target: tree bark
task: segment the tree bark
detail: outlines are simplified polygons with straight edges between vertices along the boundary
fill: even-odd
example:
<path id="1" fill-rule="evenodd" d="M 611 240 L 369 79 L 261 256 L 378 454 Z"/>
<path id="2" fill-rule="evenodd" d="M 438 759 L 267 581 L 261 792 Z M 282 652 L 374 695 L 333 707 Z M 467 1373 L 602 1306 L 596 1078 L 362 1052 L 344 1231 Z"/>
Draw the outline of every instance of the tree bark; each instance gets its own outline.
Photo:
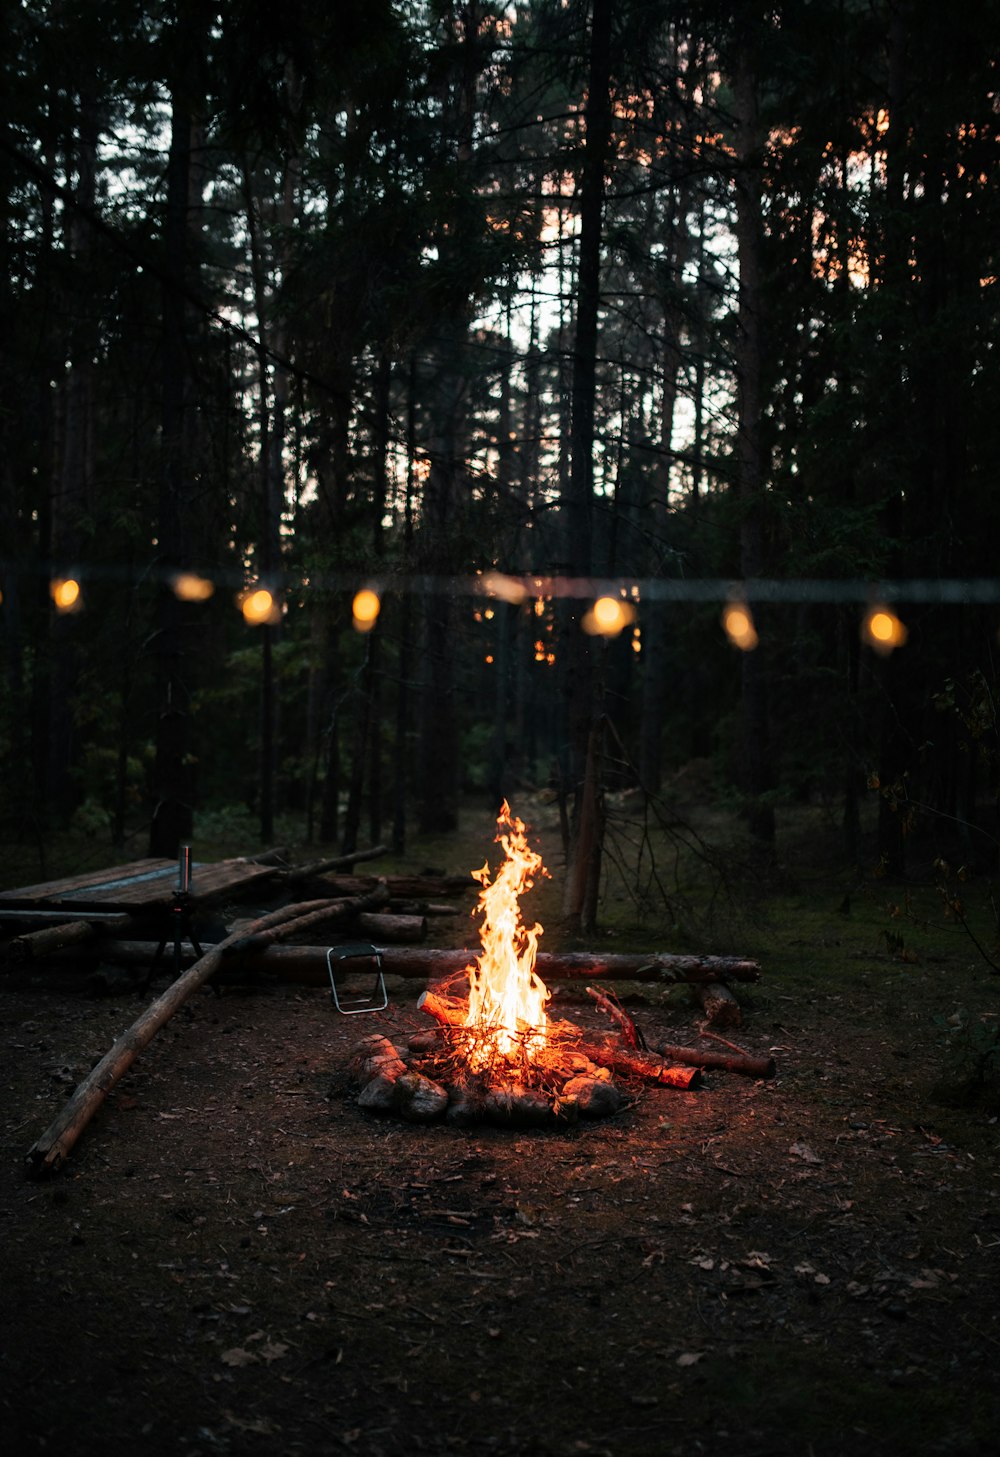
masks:
<path id="1" fill-rule="evenodd" d="M 566 527 L 566 555 L 570 576 L 589 580 L 593 570 L 593 456 L 605 184 L 611 132 L 610 61 L 612 0 L 592 0 L 584 147 L 580 188 L 580 233 L 572 362 L 569 485 L 564 504 Z M 587 603 L 584 598 L 570 598 L 565 609 L 566 620 L 560 655 L 566 710 L 568 790 L 573 794 L 574 807 L 570 827 L 568 884 L 576 888 L 566 912 L 589 930 L 596 902 L 586 889 L 601 842 L 592 840 L 591 831 L 600 827 L 595 819 L 587 819 L 586 806 L 601 798 L 601 781 L 588 780 L 588 770 L 599 777 L 603 769 L 599 758 L 590 759 L 594 722 L 600 716 L 603 687 L 598 678 L 601 666 L 581 625 Z"/>
<path id="2" fill-rule="evenodd" d="M 185 414 L 188 379 L 188 296 L 191 290 L 190 208 L 192 167 L 192 133 L 199 104 L 205 20 L 195 7 L 180 7 L 172 39 L 171 140 L 167 164 L 167 193 L 163 243 L 161 347 L 162 415 L 158 524 L 159 556 L 166 576 L 186 565 L 189 546 L 185 521 Z M 176 858 L 181 843 L 192 837 L 194 792 L 191 711 L 192 673 L 196 657 L 191 644 L 191 614 L 165 581 L 159 592 L 154 648 L 158 664 L 160 707 L 157 723 L 149 854 Z"/>
<path id="3" fill-rule="evenodd" d="M 770 1079 L 775 1075 L 776 1067 L 772 1057 L 756 1057 L 748 1054 L 734 1053 L 718 1053 L 661 1042 L 654 1048 L 666 1061 L 692 1064 L 704 1069 L 729 1071 L 757 1078 Z"/>
<path id="4" fill-rule="evenodd" d="M 736 363 L 738 398 L 737 445 L 738 489 L 741 517 L 740 540 L 741 571 L 745 582 L 760 576 L 764 565 L 764 524 L 765 464 L 761 430 L 762 396 L 761 159 L 762 136 L 758 114 L 756 65 L 757 25 L 753 17 L 737 27 L 733 88 L 736 129 L 736 230 L 739 265 L 739 294 Z M 765 664 L 759 648 L 741 653 L 742 679 L 739 770 L 749 831 L 764 846 L 773 846 L 775 832 L 774 811 L 766 796 L 772 784 Z"/>
<path id="5" fill-rule="evenodd" d="M 761 973 L 758 962 L 725 957 L 702 957 L 652 953 L 648 955 L 615 954 L 607 956 L 578 952 L 574 953 L 539 953 L 535 970 L 544 983 L 601 978 L 672 984 L 730 979 L 742 982 L 757 981 Z M 323 984 L 326 980 L 326 947 L 305 945 L 233 952 L 227 956 L 226 968 L 273 975 L 308 984 Z M 461 950 L 403 946 L 378 946 L 385 973 L 409 979 L 437 982 L 460 976 L 472 965 L 479 953 L 476 949 Z M 150 942 L 107 940 L 100 940 L 94 949 L 103 959 L 134 965 L 150 959 Z"/>

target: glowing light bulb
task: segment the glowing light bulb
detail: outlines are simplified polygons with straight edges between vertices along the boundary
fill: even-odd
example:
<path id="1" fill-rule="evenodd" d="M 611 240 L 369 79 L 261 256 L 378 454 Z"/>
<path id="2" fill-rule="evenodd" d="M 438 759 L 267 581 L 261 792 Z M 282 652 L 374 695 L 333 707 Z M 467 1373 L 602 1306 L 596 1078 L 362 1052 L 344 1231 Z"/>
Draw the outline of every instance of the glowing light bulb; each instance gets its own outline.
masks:
<path id="1" fill-rule="evenodd" d="M 612 596 L 606 595 L 598 598 L 581 620 L 581 625 L 584 631 L 592 635 L 615 637 L 635 620 L 635 609 L 631 604 Z"/>
<path id="2" fill-rule="evenodd" d="M 722 625 L 730 642 L 741 651 L 753 651 L 757 646 L 759 641 L 750 610 L 744 603 L 729 603 L 722 613 Z"/>
<path id="3" fill-rule="evenodd" d="M 508 602 L 517 605 L 523 602 L 527 594 L 527 590 L 521 581 L 496 571 L 489 571 L 482 577 L 482 586 L 483 590 Z"/>
<path id="4" fill-rule="evenodd" d="M 886 656 L 896 648 L 905 644 L 908 635 L 906 627 L 895 613 L 885 606 L 879 604 L 869 611 L 862 626 L 862 637 L 879 655 Z"/>
<path id="5" fill-rule="evenodd" d="M 369 588 L 363 588 L 356 593 L 352 603 L 353 625 L 356 630 L 363 633 L 371 631 L 374 627 L 381 610 L 381 602 L 377 593 Z"/>
<path id="6" fill-rule="evenodd" d="M 61 614 L 71 613 L 79 609 L 82 605 L 81 586 L 75 578 L 54 578 L 50 584 L 50 595 L 57 611 Z"/>
<path id="7" fill-rule="evenodd" d="M 171 585 L 174 594 L 179 600 L 192 602 L 209 600 L 213 595 L 215 590 L 214 585 L 211 581 L 194 573 L 182 572 L 175 575 L 172 580 Z"/>
<path id="8" fill-rule="evenodd" d="M 280 612 L 274 597 L 270 590 L 260 587 L 249 591 L 244 595 L 240 603 L 242 613 L 247 624 L 253 626 L 272 624 L 279 620 Z"/>

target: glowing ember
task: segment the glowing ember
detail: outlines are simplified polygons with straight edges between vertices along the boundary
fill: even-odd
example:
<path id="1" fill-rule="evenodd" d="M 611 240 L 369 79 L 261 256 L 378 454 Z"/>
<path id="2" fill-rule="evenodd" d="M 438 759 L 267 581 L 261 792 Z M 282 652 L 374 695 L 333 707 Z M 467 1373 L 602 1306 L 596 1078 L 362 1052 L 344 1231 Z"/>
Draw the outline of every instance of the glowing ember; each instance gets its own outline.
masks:
<path id="1" fill-rule="evenodd" d="M 464 1025 L 473 1031 L 464 1050 L 470 1069 L 481 1072 L 499 1059 L 509 1062 L 531 1059 L 545 1049 L 549 992 L 534 970 L 538 941 L 543 929 L 539 923 L 527 928 L 522 921 L 519 896 L 532 887 L 536 874 L 546 874 L 541 857 L 528 846 L 523 822 L 512 814 L 505 800 L 498 818 L 498 840 L 507 855 L 491 883 L 488 863 L 472 874 L 482 885 L 475 914 L 482 915 L 481 939 L 483 951 L 469 970 L 469 1001 Z"/>

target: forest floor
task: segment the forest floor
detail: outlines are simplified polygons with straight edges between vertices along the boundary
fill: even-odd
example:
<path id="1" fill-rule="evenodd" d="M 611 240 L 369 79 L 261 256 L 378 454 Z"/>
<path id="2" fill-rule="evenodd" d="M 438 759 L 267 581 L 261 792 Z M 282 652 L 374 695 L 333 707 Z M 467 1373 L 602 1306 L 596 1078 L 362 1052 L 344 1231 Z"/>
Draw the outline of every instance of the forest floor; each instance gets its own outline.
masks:
<path id="1" fill-rule="evenodd" d="M 0 1314 L 0 1426 L 7 1451 L 124 1454 L 490 1454 L 532 1457 L 812 1454 L 992 1454 L 1000 1431 L 1000 1161 L 996 1097 L 960 1086 L 996 1019 L 998 982 L 964 937 L 918 926 L 887 935 L 884 905 L 864 896 L 849 908 L 833 883 L 783 888 L 770 921 L 751 934 L 763 979 L 740 992 L 745 1021 L 734 1037 L 751 1052 L 773 1054 L 778 1075 L 765 1082 L 714 1072 L 696 1092 L 646 1089 L 617 1117 L 553 1131 L 409 1125 L 360 1111 L 347 1067 L 362 1035 L 420 1026 L 415 985 L 393 981 L 390 1009 L 380 1017 L 338 1017 L 326 989 L 272 985 L 199 992 L 142 1053 L 54 1178 L 31 1181 L 24 1157 L 74 1087 L 143 1006 L 133 990 L 97 998 L 67 971 L 0 980 L 0 1222 L 3 1274 Z M 697 1042 L 698 1012 L 685 997 L 635 990 L 629 1007 L 650 1038 Z M 559 1015 L 596 1029 L 598 1010 L 586 1001 L 560 1000 Z M 474 944 L 475 928 L 463 917 L 453 923 L 453 944 Z M 671 949 L 653 924 L 648 947 Z"/>

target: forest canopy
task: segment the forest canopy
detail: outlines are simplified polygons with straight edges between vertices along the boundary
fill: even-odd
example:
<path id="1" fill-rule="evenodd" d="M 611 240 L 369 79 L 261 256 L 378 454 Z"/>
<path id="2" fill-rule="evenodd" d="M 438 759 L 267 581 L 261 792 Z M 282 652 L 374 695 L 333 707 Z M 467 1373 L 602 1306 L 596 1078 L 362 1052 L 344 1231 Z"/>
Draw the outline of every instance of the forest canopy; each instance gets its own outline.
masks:
<path id="1" fill-rule="evenodd" d="M 766 847 L 783 798 L 820 796 L 840 807 L 846 853 L 857 856 L 861 800 L 880 794 L 879 852 L 887 869 L 902 869 L 909 812 L 924 805 L 960 824 L 975 854 L 978 808 L 996 797 L 998 450 L 998 26 L 989 0 L 949 10 L 923 0 L 729 5 L 642 0 L 526 0 L 522 3 L 114 0 L 97 7 L 54 0 L 6 0 L 2 59 L 0 354 L 0 749 L 3 835 L 28 840 L 75 821 L 174 855 L 202 810 L 245 803 L 270 841 L 277 813 L 300 814 L 310 836 L 343 843 L 452 826 L 463 792 L 549 785 L 579 837 L 609 785 L 656 796 L 681 764 L 709 758 Z"/>

